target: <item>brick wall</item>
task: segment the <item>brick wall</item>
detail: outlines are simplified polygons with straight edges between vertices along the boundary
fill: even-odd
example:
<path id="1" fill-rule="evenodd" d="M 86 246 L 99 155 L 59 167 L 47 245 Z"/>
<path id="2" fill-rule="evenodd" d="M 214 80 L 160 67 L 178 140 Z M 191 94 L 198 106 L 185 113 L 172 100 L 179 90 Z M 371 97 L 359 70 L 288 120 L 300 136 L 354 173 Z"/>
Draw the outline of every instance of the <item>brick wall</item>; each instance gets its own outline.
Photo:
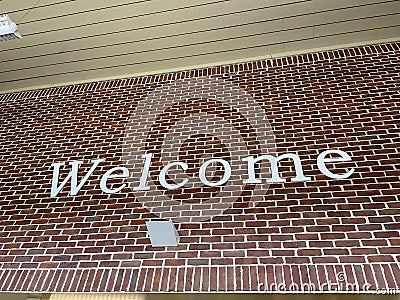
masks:
<path id="1" fill-rule="evenodd" d="M 206 69 L 0 95 L 1 105 L 0 201 L 1 205 L 0 291 L 241 291 L 300 290 L 310 284 L 317 290 L 400 289 L 399 124 L 399 43 L 393 43 L 252 62 Z M 163 157 L 163 141 L 169 139 L 177 158 L 189 164 L 186 173 L 170 171 L 179 179 L 196 175 L 201 161 L 214 156 L 231 160 L 232 145 L 225 141 L 237 134 L 248 153 L 258 155 L 261 150 L 260 132 L 267 127 L 273 134 L 272 149 L 275 154 L 297 153 L 302 160 L 304 173 L 312 179 L 306 182 L 291 182 L 294 172 L 292 164 L 286 161 L 280 163 L 281 177 L 289 179 L 283 183 L 246 185 L 234 180 L 219 188 L 195 184 L 176 190 L 166 190 L 157 181 L 157 174 L 172 156 Z M 152 181 L 150 192 L 136 192 L 128 187 L 115 194 L 105 194 L 99 187 L 101 177 L 109 168 L 129 164 L 130 146 L 154 154 L 149 177 Z M 50 196 L 53 171 L 52 163 L 83 160 L 79 175 L 83 176 L 91 166 L 90 160 L 105 158 L 76 196 L 69 196 L 68 184 L 55 198 Z M 180 236 L 178 247 L 151 247 L 145 224 L 147 220 L 161 216 L 157 209 L 165 202 L 182 213 L 171 215 Z M 354 167 L 354 174 L 342 180 L 328 178 L 319 172 L 315 162 L 318 154 L 327 149 L 341 149 L 353 157 L 351 162 L 336 165 L 338 174 Z M 228 84 L 226 90 L 198 90 L 182 86 L 201 77 Z M 228 199 L 220 211 L 205 218 L 196 219 L 203 207 L 208 210 L 211 199 Z M 225 124 L 212 134 L 195 127 L 197 123 L 212 118 Z M 170 97 L 185 96 L 158 106 L 152 102 L 142 102 L 151 95 L 159 95 L 159 100 Z M 252 105 L 262 110 L 263 117 L 246 118 L 246 108 Z M 140 133 L 139 146 L 130 143 L 132 132 Z M 236 86 L 250 99 L 234 98 Z M 118 188 L 124 181 L 114 178 L 108 185 Z M 69 171 L 67 163 L 60 171 L 60 181 Z M 212 174 L 217 181 L 223 174 L 216 168 Z M 133 174 L 141 166 L 130 165 Z M 132 186 L 136 183 L 129 179 L 125 182 Z M 151 208 L 151 201 L 159 204 Z"/>

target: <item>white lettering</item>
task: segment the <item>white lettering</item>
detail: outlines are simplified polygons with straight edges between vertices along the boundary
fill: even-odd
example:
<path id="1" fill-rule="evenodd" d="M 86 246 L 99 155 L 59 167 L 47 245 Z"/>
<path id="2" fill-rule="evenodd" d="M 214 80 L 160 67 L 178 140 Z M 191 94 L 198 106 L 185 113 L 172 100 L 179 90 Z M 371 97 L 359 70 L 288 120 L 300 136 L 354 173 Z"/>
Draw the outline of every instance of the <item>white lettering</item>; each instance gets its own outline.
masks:
<path id="1" fill-rule="evenodd" d="M 153 154 L 151 153 L 147 154 L 142 155 L 142 158 L 145 158 L 145 162 L 144 166 L 140 180 L 139 186 L 132 189 L 135 191 L 150 190 L 150 188 L 147 184 L 147 180 L 151 163 L 151 161 Z"/>
<path id="2" fill-rule="evenodd" d="M 230 165 L 226 160 L 222 159 L 212 159 L 203 163 L 199 171 L 199 176 L 202 183 L 209 186 L 213 186 L 212 187 L 221 185 L 227 182 L 229 179 L 231 175 L 231 169 Z M 222 164 L 224 168 L 224 175 L 222 179 L 216 182 L 211 182 L 207 179 L 205 175 L 207 167 L 214 162 L 217 162 Z"/>
<path id="3" fill-rule="evenodd" d="M 278 165 L 281 160 L 288 159 L 293 160 L 296 176 L 290 180 L 293 182 L 299 182 L 310 181 L 311 177 L 305 176 L 303 170 L 301 159 L 297 154 L 291 153 L 286 153 L 276 157 L 269 155 L 262 155 L 258 157 L 249 156 L 241 160 L 247 163 L 247 173 L 248 177 L 242 184 L 258 184 L 262 182 L 262 179 L 255 175 L 255 167 L 257 163 L 262 163 L 265 159 L 269 163 L 271 171 L 271 178 L 266 181 L 270 183 L 277 183 L 286 182 L 286 179 L 280 177 L 279 169 Z M 78 176 L 79 166 L 84 162 L 76 161 L 68 162 L 72 169 L 60 184 L 59 179 L 60 168 L 66 164 L 63 162 L 52 163 L 53 173 L 51 189 L 51 197 L 56 197 L 69 181 L 71 181 L 70 195 L 73 196 L 77 194 L 98 166 L 104 159 L 91 160 L 92 165 L 90 169 L 78 183 Z M 229 162 L 223 159 L 210 159 L 202 164 L 199 170 L 199 179 L 205 185 L 213 187 L 223 185 L 230 179 L 232 171 Z M 345 179 L 350 177 L 356 169 L 352 168 L 343 174 L 336 174 L 329 170 L 326 163 L 345 162 L 351 161 L 351 157 L 346 152 L 339 150 L 326 150 L 317 156 L 317 166 L 321 173 L 332 179 Z M 109 179 L 119 178 L 124 179 L 129 176 L 129 169 L 125 167 L 115 167 L 108 170 L 102 177 L 100 181 L 100 187 L 103 192 L 111 194 L 118 193 L 128 185 L 123 183 L 114 188 L 110 188 L 106 185 Z M 171 168 L 176 166 L 185 171 L 189 168 L 185 162 L 171 162 L 162 168 L 157 179 L 164 188 L 171 190 L 183 187 L 190 180 L 187 178 L 181 180 L 183 181 L 177 183 L 171 184 L 167 182 L 166 177 Z M 144 160 L 144 164 L 138 186 L 133 189 L 135 191 L 141 191 L 150 190 L 150 186 L 147 184 L 153 153 L 141 155 Z M 210 165 L 217 163 L 222 165 L 224 173 L 222 178 L 215 182 L 211 182 L 206 176 L 207 169 Z M 328 157 L 328 155 L 335 155 L 340 157 Z"/>
<path id="4" fill-rule="evenodd" d="M 351 157 L 345 152 L 340 150 L 327 150 L 319 154 L 319 155 L 317 159 L 317 165 L 320 171 L 325 175 L 333 179 L 345 179 L 349 177 L 353 174 L 355 168 L 351 168 L 347 173 L 341 174 L 335 174 L 328 170 L 325 164 L 326 163 L 340 162 L 344 162 L 351 161 Z M 336 154 L 340 156 L 340 158 L 326 158 L 326 156 L 331 154 Z"/>
<path id="5" fill-rule="evenodd" d="M 83 163 L 82 161 L 73 161 L 69 163 L 72 167 L 71 171 L 58 187 L 58 180 L 60 167 L 65 165 L 65 163 L 53 163 L 52 166 L 54 167 L 51 191 L 51 197 L 56 197 L 57 195 L 63 188 L 70 179 L 71 181 L 71 186 L 70 195 L 76 195 L 90 176 L 94 171 L 100 162 L 104 161 L 104 159 L 99 159 L 95 160 L 92 160 L 93 165 L 78 185 L 78 180 L 77 178 L 79 165 Z"/>
<path id="6" fill-rule="evenodd" d="M 127 178 L 129 175 L 129 170 L 125 167 L 114 167 L 106 172 L 102 177 L 100 182 L 100 186 L 103 192 L 113 194 L 113 193 L 117 193 L 123 189 L 126 185 L 124 182 L 120 187 L 113 189 L 109 189 L 107 186 L 107 181 L 108 179 L 119 178 Z M 122 171 L 122 174 L 111 174 L 117 171 Z"/>
<path id="7" fill-rule="evenodd" d="M 254 184 L 261 183 L 261 180 L 255 178 L 255 163 L 260 161 L 266 159 L 270 162 L 271 168 L 272 178 L 266 181 L 268 182 L 273 183 L 285 182 L 287 179 L 282 179 L 279 175 L 278 165 L 278 161 L 288 158 L 293 159 L 296 173 L 296 177 L 291 179 L 292 182 L 299 182 L 308 181 L 312 178 L 304 176 L 303 170 L 302 166 L 301 161 L 298 155 L 292 153 L 288 153 L 279 156 L 276 158 L 270 155 L 263 155 L 259 157 L 255 158 L 252 156 L 242 159 L 242 161 L 248 161 L 248 179 L 243 181 L 244 184 Z"/>
<path id="8" fill-rule="evenodd" d="M 170 190 L 175 189 L 177 189 L 185 185 L 188 181 L 188 179 L 187 178 L 183 180 L 180 183 L 176 184 L 170 184 L 166 182 L 166 175 L 169 169 L 174 166 L 179 166 L 184 170 L 186 171 L 188 169 L 188 165 L 186 163 L 178 162 L 172 162 L 174 163 L 170 163 L 165 166 L 164 166 L 159 175 L 159 181 L 161 185 L 165 188 Z"/>

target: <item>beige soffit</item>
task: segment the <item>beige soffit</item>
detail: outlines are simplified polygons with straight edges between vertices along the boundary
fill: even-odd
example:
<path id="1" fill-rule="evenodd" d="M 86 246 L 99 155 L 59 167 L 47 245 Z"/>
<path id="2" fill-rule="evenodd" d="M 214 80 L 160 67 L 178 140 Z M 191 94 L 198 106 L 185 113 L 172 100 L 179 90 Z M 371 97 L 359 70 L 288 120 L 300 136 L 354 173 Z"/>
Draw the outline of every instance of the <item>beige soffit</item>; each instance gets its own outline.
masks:
<path id="1" fill-rule="evenodd" d="M 0 43 L 0 93 L 76 83 L 128 77 L 268 58 L 296 53 L 314 52 L 318 49 L 335 49 L 353 45 L 362 45 L 379 42 L 398 41 L 400 34 L 400 0 L 207 0 L 184 1 L 178 0 L 95 0 L 67 0 L 61 1 L 39 0 L 0 0 L 0 13 L 7 13 L 18 26 L 23 38 Z"/>

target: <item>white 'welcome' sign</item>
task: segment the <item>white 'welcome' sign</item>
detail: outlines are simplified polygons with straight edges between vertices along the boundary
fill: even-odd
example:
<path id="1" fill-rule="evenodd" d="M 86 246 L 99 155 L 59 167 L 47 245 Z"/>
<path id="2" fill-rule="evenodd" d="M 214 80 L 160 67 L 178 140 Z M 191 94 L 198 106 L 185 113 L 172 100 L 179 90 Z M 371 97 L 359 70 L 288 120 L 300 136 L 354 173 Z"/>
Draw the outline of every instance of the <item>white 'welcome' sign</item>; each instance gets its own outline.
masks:
<path id="1" fill-rule="evenodd" d="M 286 178 L 281 178 L 279 174 L 278 162 L 284 159 L 291 159 L 294 164 L 296 177 L 291 178 L 291 182 L 303 182 L 313 180 L 309 177 L 304 175 L 302 163 L 300 157 L 294 153 L 286 153 L 276 157 L 269 155 L 262 155 L 257 157 L 249 156 L 242 159 L 243 163 L 247 163 L 247 178 L 243 180 L 243 184 L 258 184 L 265 180 L 269 183 L 276 183 L 285 182 Z M 65 162 L 52 163 L 53 173 L 51 189 L 51 197 L 56 197 L 59 193 L 66 185 L 70 180 L 70 195 L 77 195 L 80 190 L 99 165 L 104 159 L 91 160 L 92 166 L 78 183 L 78 170 L 83 161 L 70 161 L 71 170 L 65 178 L 59 184 L 59 172 L 61 167 L 65 165 Z M 200 181 L 207 186 L 220 186 L 225 184 L 231 176 L 231 167 L 228 161 L 220 158 L 206 160 L 200 167 L 198 173 Z M 351 176 L 355 168 L 351 168 L 345 173 L 340 174 L 328 169 L 326 163 L 345 162 L 351 161 L 351 157 L 346 152 L 339 150 L 326 150 L 318 155 L 316 163 L 320 172 L 329 178 L 336 179 L 345 179 Z M 100 182 L 100 188 L 105 193 L 114 194 L 119 192 L 126 187 L 126 182 L 112 189 L 107 186 L 107 180 L 117 178 L 123 179 L 129 177 L 129 170 L 125 167 L 113 167 L 104 173 Z M 178 161 L 169 163 L 162 168 L 158 176 L 159 183 L 165 188 L 169 190 L 182 188 L 190 179 L 186 178 L 177 183 L 171 184 L 166 181 L 168 171 L 173 167 L 178 167 L 185 171 L 189 168 L 185 162 Z M 147 183 L 153 153 L 143 154 L 144 163 L 138 185 L 132 189 L 138 191 L 143 191 L 151 189 Z M 224 173 L 221 179 L 215 182 L 209 181 L 206 176 L 206 172 L 209 166 L 218 164 L 221 165 Z M 268 161 L 271 169 L 271 178 L 262 179 L 257 176 L 255 170 L 255 164 L 263 161 Z M 326 157 L 333 155 L 337 157 Z"/>

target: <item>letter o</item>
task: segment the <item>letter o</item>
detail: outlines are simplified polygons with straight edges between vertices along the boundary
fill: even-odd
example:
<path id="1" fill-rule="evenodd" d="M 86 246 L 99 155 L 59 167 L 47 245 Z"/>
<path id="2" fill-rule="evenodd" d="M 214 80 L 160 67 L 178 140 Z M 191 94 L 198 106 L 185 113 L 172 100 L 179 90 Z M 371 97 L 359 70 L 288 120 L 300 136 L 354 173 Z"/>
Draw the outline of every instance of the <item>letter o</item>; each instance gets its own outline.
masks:
<path id="1" fill-rule="evenodd" d="M 210 159 L 202 164 L 199 171 L 199 177 L 202 183 L 208 186 L 212 186 L 212 187 L 221 185 L 227 182 L 229 179 L 231 175 L 231 169 L 230 165 L 226 160 L 222 159 Z M 222 179 L 216 182 L 211 182 L 207 179 L 205 175 L 207 167 L 214 162 L 217 162 L 222 164 L 224 168 L 224 175 Z"/>

